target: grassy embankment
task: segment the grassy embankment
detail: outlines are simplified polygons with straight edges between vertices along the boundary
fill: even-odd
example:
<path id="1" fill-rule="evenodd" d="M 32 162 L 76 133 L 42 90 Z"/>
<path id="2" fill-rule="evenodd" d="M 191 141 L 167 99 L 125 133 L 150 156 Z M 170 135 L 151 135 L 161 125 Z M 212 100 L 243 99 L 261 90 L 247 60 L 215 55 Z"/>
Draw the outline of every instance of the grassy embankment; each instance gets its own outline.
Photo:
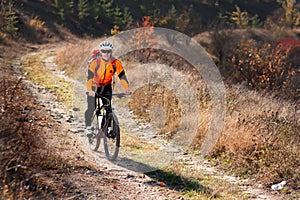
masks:
<path id="1" fill-rule="evenodd" d="M 300 129 L 299 114 L 299 106 L 297 102 L 277 98 L 271 93 L 258 92 L 249 90 L 242 85 L 227 85 L 227 116 L 225 122 L 225 126 L 217 144 L 212 153 L 208 158 L 215 162 L 229 173 L 248 178 L 253 178 L 268 187 L 278 182 L 285 180 L 287 181 L 287 185 L 281 192 L 297 198 L 300 178 L 299 166 L 300 162 L 299 153 L 299 133 Z M 198 135 L 194 142 L 194 149 L 196 150 L 201 146 L 201 142 L 207 130 L 210 117 L 210 101 L 205 88 L 200 88 L 199 93 L 199 111 L 206 116 L 202 117 L 199 124 Z M 79 57 L 76 49 L 82 49 L 82 46 L 88 46 L 93 47 L 96 41 L 86 42 L 72 47 L 75 50 L 71 52 L 62 49 L 60 54 L 67 54 L 72 56 L 61 57 L 58 61 L 65 64 L 72 70 L 74 61 Z M 149 113 L 139 113 L 139 117 L 149 121 Z M 142 96 L 149 95 L 150 98 L 157 93 L 153 92 L 145 91 Z M 167 99 L 163 102 L 158 102 L 165 106 L 171 103 Z M 126 58 L 126 63 L 130 69 L 130 59 Z M 131 110 L 140 109 L 136 98 L 136 107 Z M 174 123 L 174 132 L 178 128 L 178 124 Z M 176 109 L 180 105 L 171 104 Z M 172 127 L 167 127 L 168 131 L 172 131 Z"/>

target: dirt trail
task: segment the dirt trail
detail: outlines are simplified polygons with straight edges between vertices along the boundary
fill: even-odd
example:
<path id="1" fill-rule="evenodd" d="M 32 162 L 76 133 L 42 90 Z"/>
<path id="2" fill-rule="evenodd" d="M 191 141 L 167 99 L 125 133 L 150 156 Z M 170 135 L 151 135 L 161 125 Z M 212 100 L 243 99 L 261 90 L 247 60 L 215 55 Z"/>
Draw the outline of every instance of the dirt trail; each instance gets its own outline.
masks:
<path id="1" fill-rule="evenodd" d="M 84 126 L 82 117 L 79 114 L 68 109 L 63 105 L 57 102 L 55 96 L 45 89 L 28 82 L 32 91 L 36 94 L 41 104 L 48 108 L 52 118 L 55 118 L 60 125 L 59 131 L 63 131 L 62 135 L 51 133 L 48 137 L 49 145 L 55 147 L 59 140 L 63 140 L 65 147 L 62 155 L 68 157 L 75 154 L 82 160 L 94 166 L 98 170 L 91 169 L 85 171 L 85 174 L 75 175 L 69 178 L 80 188 L 86 189 L 86 196 L 81 199 L 189 199 L 189 197 L 183 194 L 178 188 L 159 181 L 153 177 L 147 176 L 142 172 L 151 171 L 150 165 L 140 162 L 134 161 L 136 154 L 125 148 L 121 148 L 119 157 L 117 161 L 113 163 L 108 161 L 105 157 L 103 148 L 98 152 L 93 152 L 90 148 L 84 133 Z M 149 144 L 152 144 L 177 158 L 172 160 L 172 163 L 183 164 L 189 168 L 195 174 L 201 174 L 227 182 L 233 186 L 238 188 L 239 196 L 244 196 L 248 199 L 264 200 L 269 199 L 276 200 L 283 199 L 280 195 L 273 191 L 265 189 L 259 183 L 253 184 L 253 181 L 239 179 L 233 176 L 228 176 L 224 173 L 211 166 L 211 164 L 200 157 L 186 153 L 182 148 L 168 145 L 166 141 L 161 138 L 156 136 L 154 128 L 150 124 L 140 123 L 128 110 L 124 104 L 117 100 L 114 106 L 120 122 L 121 129 L 125 130 L 129 130 L 130 134 L 135 136 Z M 64 73 L 57 69 L 54 56 L 48 57 L 43 61 L 46 65 L 55 75 L 65 79 L 67 81 L 77 85 L 77 89 L 83 87 L 78 82 L 64 75 Z M 96 188 L 90 188 L 91 185 Z M 192 198 L 198 199 L 196 196 Z M 151 154 L 155 155 L 156 152 Z"/>

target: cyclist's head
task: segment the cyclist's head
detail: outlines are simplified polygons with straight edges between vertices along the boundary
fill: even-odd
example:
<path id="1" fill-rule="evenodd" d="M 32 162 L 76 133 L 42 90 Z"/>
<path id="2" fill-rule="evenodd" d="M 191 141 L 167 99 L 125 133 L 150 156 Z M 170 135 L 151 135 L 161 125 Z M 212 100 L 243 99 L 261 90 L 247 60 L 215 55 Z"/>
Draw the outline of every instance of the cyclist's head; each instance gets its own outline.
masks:
<path id="1" fill-rule="evenodd" d="M 112 54 L 113 44 L 111 42 L 107 41 L 102 41 L 104 42 L 101 42 L 99 46 L 102 58 L 106 61 L 107 61 L 111 58 Z"/>
<path id="2" fill-rule="evenodd" d="M 112 50 L 113 48 L 113 44 L 111 42 L 107 41 L 102 41 L 104 42 L 101 42 L 99 46 L 100 50 Z"/>

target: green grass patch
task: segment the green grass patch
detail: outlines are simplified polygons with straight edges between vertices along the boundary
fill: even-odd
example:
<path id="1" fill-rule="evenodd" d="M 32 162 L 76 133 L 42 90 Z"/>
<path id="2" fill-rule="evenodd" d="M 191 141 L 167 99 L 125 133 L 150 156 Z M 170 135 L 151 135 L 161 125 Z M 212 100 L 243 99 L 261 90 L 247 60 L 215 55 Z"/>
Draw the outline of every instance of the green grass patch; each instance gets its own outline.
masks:
<path id="1" fill-rule="evenodd" d="M 181 192 L 184 198 L 191 199 L 200 199 L 204 200 L 213 199 L 217 200 L 246 199 L 250 198 L 249 195 L 242 192 L 237 185 L 228 182 L 228 181 L 213 177 L 211 174 L 206 174 L 201 170 L 197 170 L 195 166 L 193 167 L 183 162 L 175 162 L 171 164 L 171 165 L 164 169 L 146 173 L 150 177 L 154 179 L 157 184 L 166 187 L 176 190 Z"/>
<path id="2" fill-rule="evenodd" d="M 49 56 L 54 56 L 53 53 L 40 53 L 42 54 L 37 54 L 31 55 L 26 58 L 23 63 L 24 67 L 23 68 L 24 70 L 27 74 L 27 78 L 33 82 L 53 92 L 54 92 L 58 99 L 58 101 L 63 102 L 66 106 L 71 107 L 73 106 L 73 100 L 74 88 L 73 84 L 67 81 L 62 78 L 55 75 L 44 62 L 45 58 Z"/>

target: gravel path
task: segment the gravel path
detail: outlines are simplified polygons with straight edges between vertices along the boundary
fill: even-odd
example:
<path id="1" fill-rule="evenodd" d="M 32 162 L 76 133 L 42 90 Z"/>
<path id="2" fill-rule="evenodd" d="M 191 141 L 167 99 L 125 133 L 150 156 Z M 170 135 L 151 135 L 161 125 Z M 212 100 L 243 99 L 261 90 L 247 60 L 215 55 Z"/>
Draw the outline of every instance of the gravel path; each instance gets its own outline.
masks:
<path id="1" fill-rule="evenodd" d="M 86 162 L 96 166 L 97 170 L 86 170 L 84 175 L 74 175 L 74 177 L 70 177 L 80 188 L 88 190 L 84 199 L 188 199 L 188 197 L 183 195 L 179 189 L 169 186 L 154 179 L 144 173 L 167 166 L 171 163 L 180 163 L 189 167 L 189 169 L 195 173 L 201 173 L 214 178 L 226 181 L 238 187 L 241 192 L 248 195 L 247 199 L 265 200 L 270 199 L 275 200 L 284 199 L 275 192 L 264 188 L 259 184 L 249 184 L 253 181 L 239 179 L 233 176 L 229 176 L 213 167 L 210 163 L 206 161 L 199 156 L 188 154 L 185 149 L 168 142 L 157 134 L 151 123 L 147 124 L 137 119 L 124 105 L 128 99 L 116 100 L 114 105 L 115 111 L 119 118 L 122 134 L 127 134 L 138 138 L 146 143 L 157 147 L 155 151 L 141 156 L 139 152 L 132 152 L 122 146 L 121 147 L 119 156 L 116 162 L 109 162 L 105 157 L 103 148 L 98 152 L 91 151 L 84 133 L 84 126 L 82 116 L 83 108 L 79 108 L 80 112 L 68 109 L 62 104 L 57 102 L 55 95 L 37 85 L 27 82 L 32 92 L 36 94 L 40 104 L 48 108 L 49 113 L 52 118 L 56 120 L 60 127 L 56 132 L 64 132 L 63 137 L 64 143 L 71 145 L 66 145 L 65 156 L 77 154 Z M 74 84 L 80 90 L 84 91 L 84 86 L 80 83 L 64 75 L 64 73 L 57 69 L 54 56 L 48 56 L 44 62 L 51 71 L 56 75 Z M 97 188 L 99 187 L 102 193 L 96 190 L 93 191 L 88 183 L 98 183 Z M 54 146 L 59 138 L 52 135 L 53 140 L 49 140 L 50 145 Z M 77 144 L 75 147 L 70 144 Z M 105 175 L 100 175 L 102 171 Z M 83 97 L 80 101 L 84 101 Z M 109 179 L 109 184 L 106 183 Z"/>

